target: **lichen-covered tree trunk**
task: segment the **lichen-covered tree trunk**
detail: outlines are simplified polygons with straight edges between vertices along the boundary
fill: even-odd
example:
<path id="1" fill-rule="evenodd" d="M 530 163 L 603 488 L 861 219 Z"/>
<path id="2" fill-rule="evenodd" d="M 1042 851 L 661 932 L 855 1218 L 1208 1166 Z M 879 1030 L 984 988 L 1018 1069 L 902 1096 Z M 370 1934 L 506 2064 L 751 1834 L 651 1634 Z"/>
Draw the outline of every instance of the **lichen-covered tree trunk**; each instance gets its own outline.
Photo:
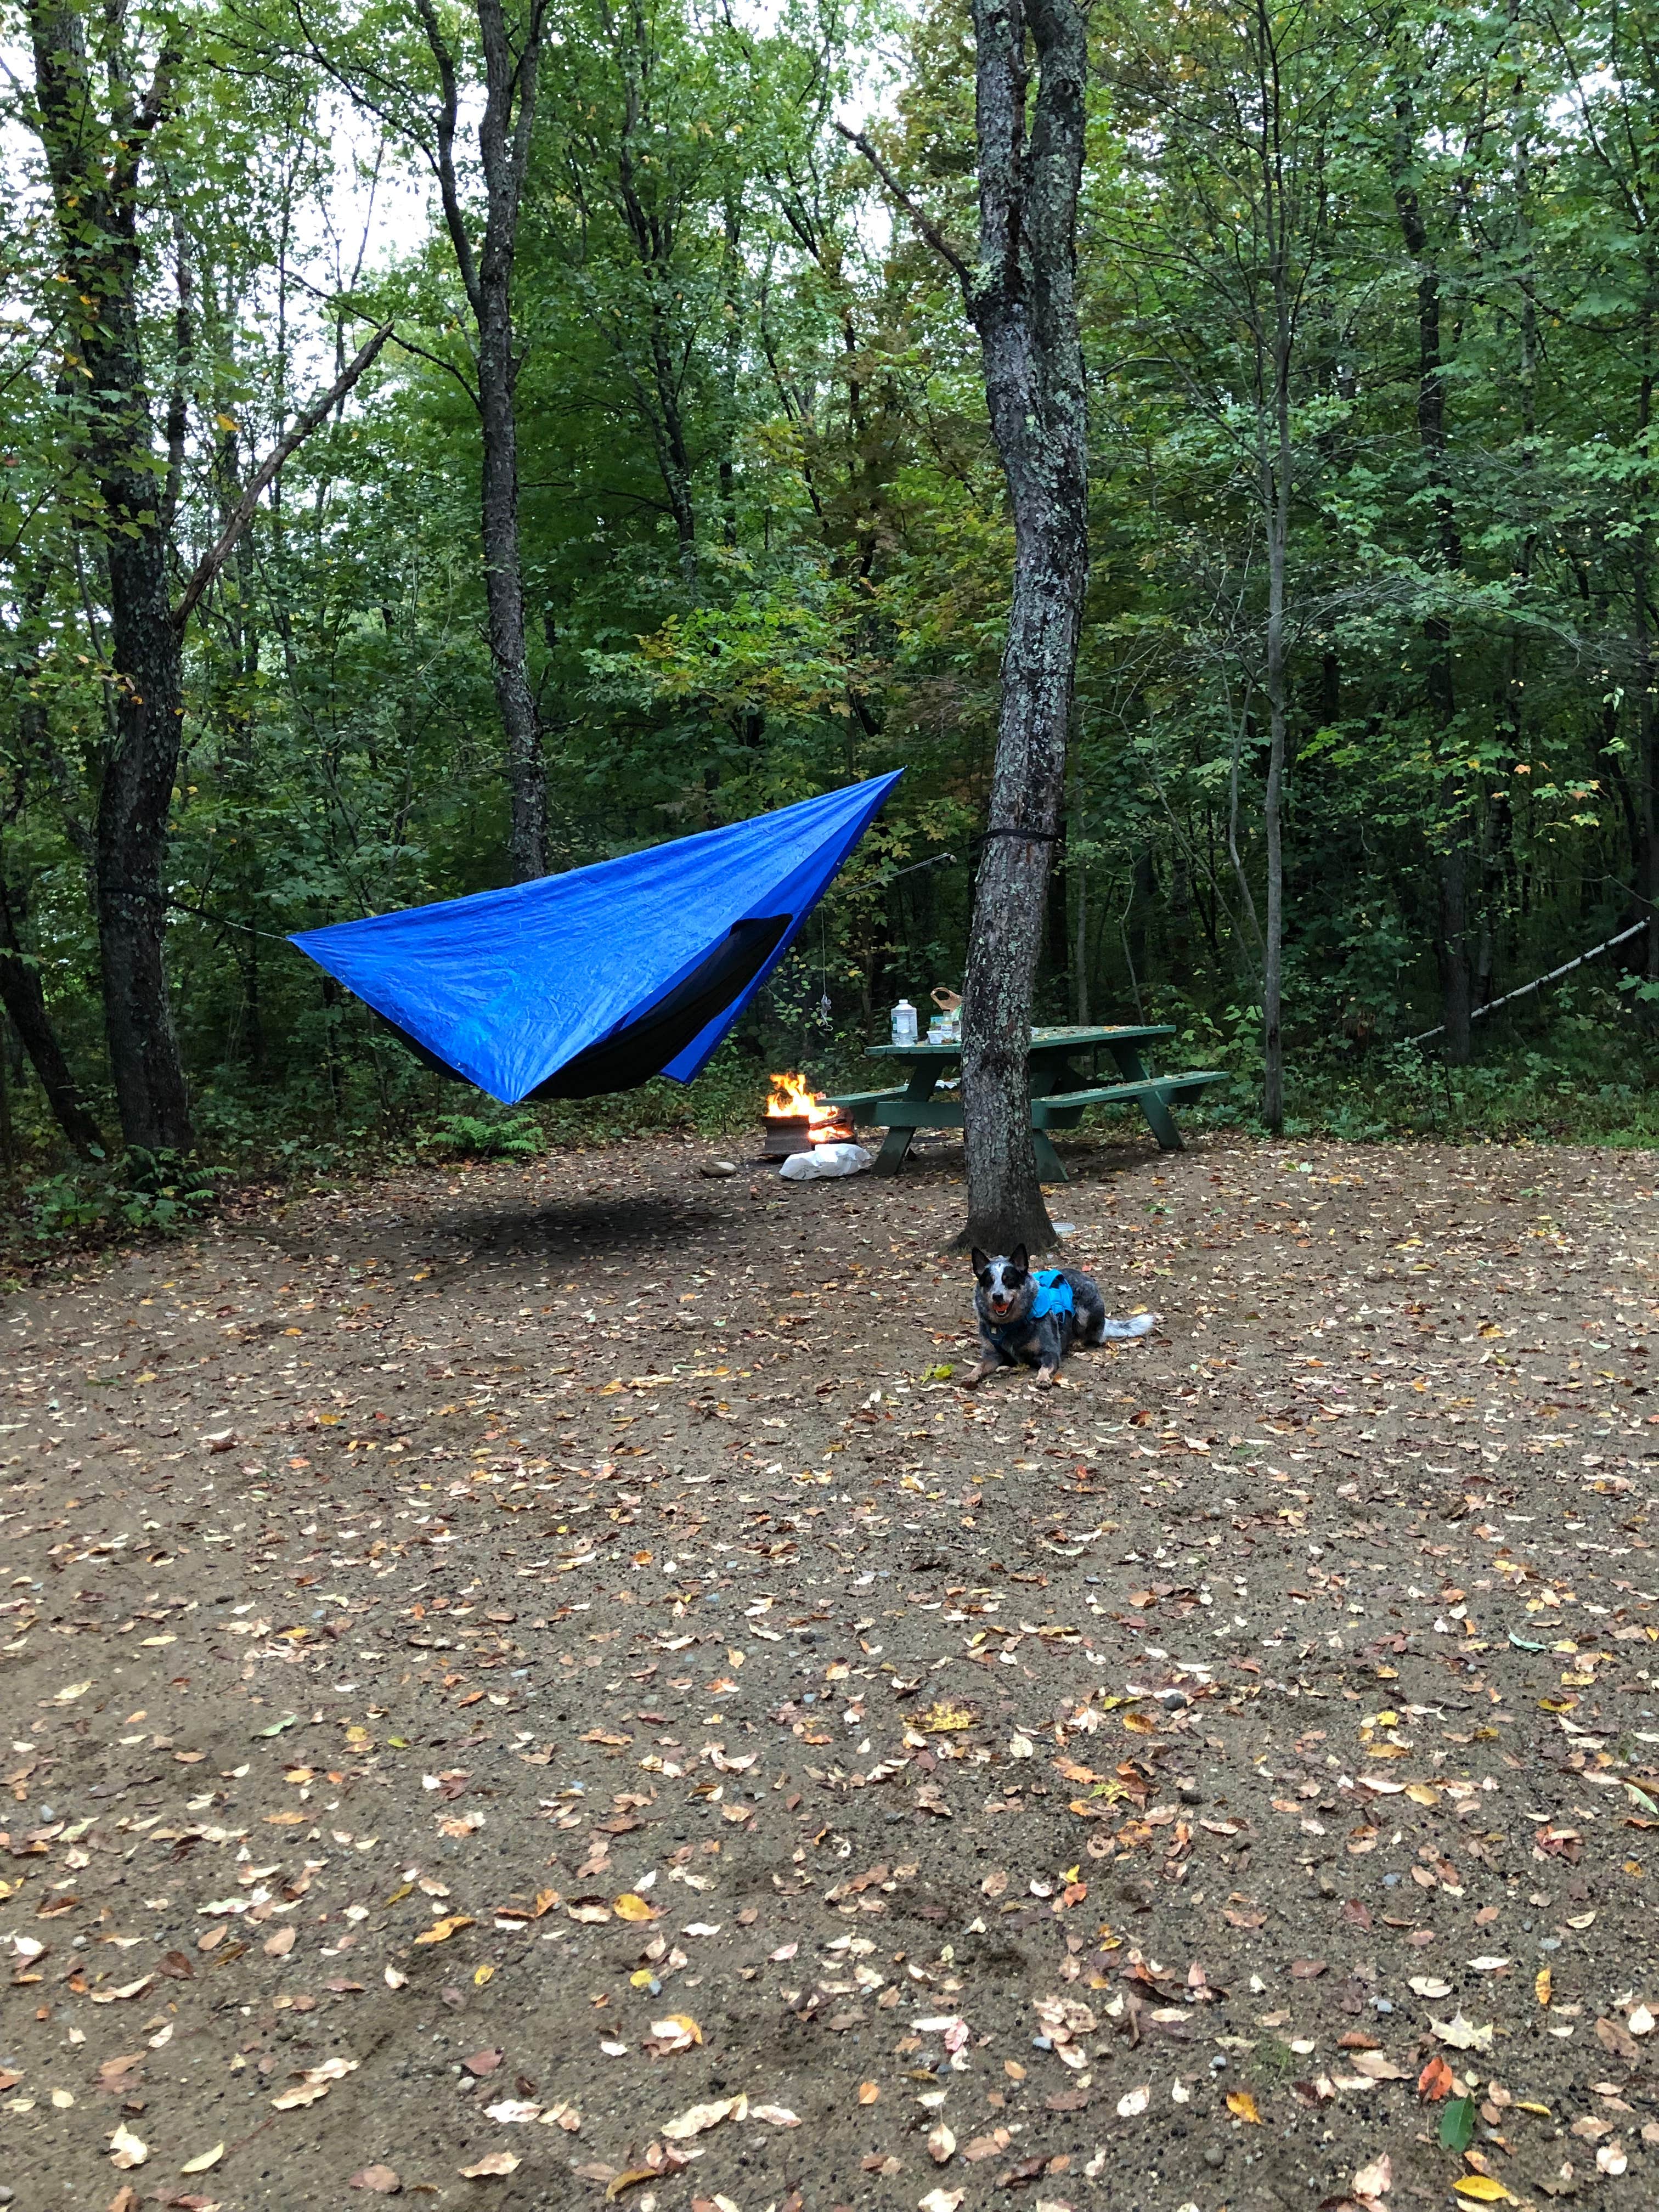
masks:
<path id="1" fill-rule="evenodd" d="M 1086 83 L 1086 11 L 1068 0 L 974 0 L 981 227 L 978 268 L 968 283 L 968 306 L 981 339 L 991 428 L 1006 477 L 1014 528 L 1014 569 L 987 835 L 978 874 L 964 986 L 963 1073 L 969 1215 L 962 1242 L 994 1252 L 1049 1247 L 1054 1236 L 1037 1176 L 1030 1116 L 1028 1052 L 1048 874 L 1062 802 L 1067 732 L 1088 566 L 1085 386 L 1075 304 L 1076 216 L 1084 146 Z M 1028 111 L 1029 47 L 1035 47 L 1038 88 Z"/>

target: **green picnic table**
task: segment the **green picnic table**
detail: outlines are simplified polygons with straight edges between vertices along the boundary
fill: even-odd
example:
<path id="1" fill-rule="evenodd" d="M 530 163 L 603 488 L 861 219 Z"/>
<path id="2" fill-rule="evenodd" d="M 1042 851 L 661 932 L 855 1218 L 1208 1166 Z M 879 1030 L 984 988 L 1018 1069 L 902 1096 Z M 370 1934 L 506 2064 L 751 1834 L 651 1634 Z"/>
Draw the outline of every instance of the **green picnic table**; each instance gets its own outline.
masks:
<path id="1" fill-rule="evenodd" d="M 1207 1085 L 1225 1079 L 1220 1071 L 1154 1077 L 1147 1072 L 1139 1049 L 1146 1042 L 1175 1035 L 1173 1025 L 1078 1026 L 1033 1029 L 1030 1050 L 1031 1115 L 1038 1174 L 1042 1182 L 1064 1183 L 1069 1179 L 1048 1132 L 1075 1127 L 1088 1107 L 1103 1104 L 1138 1104 L 1162 1150 L 1181 1151 L 1182 1139 L 1170 1109 L 1173 1103 L 1198 1097 Z M 938 1087 L 948 1067 L 961 1060 L 961 1045 L 919 1042 L 871 1048 L 872 1055 L 908 1065 L 911 1075 L 904 1088 L 840 1095 L 829 1102 L 849 1109 L 855 1120 L 887 1129 L 874 1170 L 890 1176 L 899 1170 L 919 1127 L 963 1127 L 964 1113 L 959 1099 L 939 1097 Z M 1113 1058 L 1118 1080 L 1102 1083 L 1093 1072 L 1092 1063 L 1103 1048 Z"/>

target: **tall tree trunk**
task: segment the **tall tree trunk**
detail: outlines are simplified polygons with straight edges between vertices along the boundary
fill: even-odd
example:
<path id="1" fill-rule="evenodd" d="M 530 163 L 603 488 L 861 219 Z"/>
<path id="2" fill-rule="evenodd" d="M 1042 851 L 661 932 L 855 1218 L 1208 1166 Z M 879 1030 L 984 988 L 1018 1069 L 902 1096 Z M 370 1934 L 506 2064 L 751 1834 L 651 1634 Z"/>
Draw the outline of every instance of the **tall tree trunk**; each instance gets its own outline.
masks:
<path id="1" fill-rule="evenodd" d="M 1079 635 L 1088 571 L 1086 397 L 1075 298 L 1076 219 L 1085 130 L 1086 10 L 1069 0 L 974 0 L 980 219 L 979 264 L 968 287 L 968 307 L 981 339 L 990 422 L 1007 486 L 1014 526 L 1014 568 L 987 837 L 978 873 L 964 987 L 963 1073 L 969 1218 L 961 1242 L 994 1252 L 1049 1247 L 1054 1235 L 1037 1176 L 1030 1122 L 1028 1057 L 1046 880 L 1059 823 Z M 1037 88 L 1028 125 L 1028 38 L 1036 50 Z"/>
<path id="2" fill-rule="evenodd" d="M 530 880 L 548 872 L 545 767 L 535 696 L 528 674 L 520 532 L 515 397 L 522 356 L 517 342 L 513 301 L 516 242 L 533 126 L 547 0 L 530 0 L 516 52 L 501 0 L 476 0 L 486 84 L 477 137 L 486 196 L 482 247 L 475 253 L 453 159 L 459 100 L 456 66 L 432 0 L 416 0 L 421 22 L 440 75 L 436 167 L 445 222 L 477 331 L 477 402 L 482 441 L 480 522 L 492 678 L 503 734 L 510 816 L 508 856 L 518 880 Z"/>
<path id="3" fill-rule="evenodd" d="M 116 744 L 105 766 L 96 817 L 96 888 L 101 976 L 111 1066 L 125 1140 L 131 1147 L 189 1152 L 194 1146 L 186 1083 L 163 962 L 167 901 L 164 884 L 172 793 L 177 771 L 184 710 L 180 638 L 173 621 L 161 535 L 142 528 L 135 538 L 112 537 L 108 551 L 113 663 L 118 673 Z"/>
<path id="4" fill-rule="evenodd" d="M 1291 338 L 1288 305 L 1288 276 L 1280 238 L 1274 258 L 1273 287 L 1274 324 L 1269 356 L 1272 373 L 1272 447 L 1264 453 L 1262 492 L 1268 558 L 1269 596 L 1265 674 L 1269 710 L 1269 756 L 1263 802 L 1266 888 L 1263 957 L 1263 1119 L 1271 1134 L 1280 1134 L 1284 1124 L 1283 967 L 1284 910 L 1283 796 L 1287 760 L 1289 679 L 1286 627 L 1291 462 L 1289 410 Z M 1277 179 L 1273 180 L 1269 204 L 1276 234 L 1285 216 Z"/>
<path id="5" fill-rule="evenodd" d="M 1072 874 L 1074 890 L 1073 975 L 1074 1018 L 1080 1026 L 1090 1022 L 1088 876 L 1086 857 L 1077 848 L 1085 846 L 1085 794 L 1080 747 L 1073 743 L 1070 818 L 1076 842 L 1072 848 Z"/>
<path id="6" fill-rule="evenodd" d="M 1144 993 L 1151 976 L 1148 953 L 1148 928 L 1157 894 L 1155 856 L 1150 843 L 1139 848 L 1133 866 L 1129 909 L 1126 929 L 1126 947 L 1138 994 Z"/>
<path id="7" fill-rule="evenodd" d="M 1270 724 L 1269 761 L 1263 801 L 1266 887 L 1263 977 L 1263 1120 L 1269 1132 L 1277 1137 L 1283 1130 L 1285 1108 L 1283 1002 L 1284 876 L 1282 819 L 1287 733 L 1285 628 L 1285 558 L 1283 535 L 1275 515 L 1269 521 L 1270 606 L 1266 671 Z"/>
<path id="8" fill-rule="evenodd" d="M 479 332 L 479 390 L 482 432 L 481 528 L 489 647 L 495 692 L 503 732 L 510 811 L 508 854 L 516 879 L 526 882 L 548 872 L 545 765 L 536 699 L 528 675 L 520 545 L 515 392 L 518 362 L 514 356 L 512 310 L 504 287 L 498 292 L 486 284 Z"/>
<path id="9" fill-rule="evenodd" d="M 1647 981 L 1659 986 L 1659 641 L 1656 640 L 1652 532 L 1647 520 L 1650 500 L 1645 482 L 1634 505 L 1637 516 L 1632 580 L 1637 669 L 1637 757 L 1634 764 L 1636 834 L 1633 858 L 1638 919 L 1647 922 L 1643 971 Z M 1654 421 L 1656 327 L 1659 325 L 1659 269 L 1656 269 L 1651 234 L 1644 232 L 1647 282 L 1641 328 L 1641 374 L 1638 389 L 1637 449 L 1646 459 L 1650 457 Z M 1638 1001 L 1649 1027 L 1659 1023 L 1659 1006 Z"/>
<path id="10" fill-rule="evenodd" d="M 1443 574 L 1455 574 L 1463 566 L 1461 535 L 1447 475 L 1446 392 L 1442 343 L 1440 277 L 1413 178 L 1418 152 L 1413 103 L 1408 92 L 1396 100 L 1395 207 L 1407 250 L 1417 268 L 1418 374 L 1417 425 L 1436 520 L 1436 559 Z M 1446 1061 L 1467 1065 L 1472 1052 L 1473 966 L 1469 938 L 1468 894 L 1472 858 L 1467 805 L 1458 775 L 1447 759 L 1439 788 L 1437 961 L 1441 981 Z M 1422 625 L 1428 656 L 1425 690 L 1443 758 L 1452 747 L 1456 709 L 1449 619 L 1435 613 Z"/>
<path id="11" fill-rule="evenodd" d="M 70 1146 L 82 1158 L 102 1153 L 103 1141 L 97 1122 L 83 1102 L 64 1055 L 45 1000 L 38 964 L 27 957 L 21 939 L 18 920 L 3 875 L 0 875 L 0 1000 L 40 1081 L 51 1110 Z M 0 1088 L 9 1080 L 0 1067 Z"/>
<path id="12" fill-rule="evenodd" d="M 166 526 L 157 507 L 166 469 L 156 446 L 141 350 L 143 259 L 137 229 L 140 166 L 150 136 L 169 109 L 177 53 L 165 49 L 142 100 L 126 81 L 118 54 L 106 59 L 110 116 L 95 111 L 83 13 L 51 0 L 31 0 L 29 16 L 35 73 L 36 121 L 52 186 L 62 264 L 70 295 L 86 302 L 70 362 L 85 392 L 84 439 L 88 465 L 99 489 L 110 602 L 116 709 L 97 810 L 95 894 L 110 1062 L 124 1134 L 129 1146 L 188 1151 L 193 1143 L 185 1080 L 162 959 L 166 912 L 164 864 L 183 714 L 180 633 L 168 600 Z"/>
<path id="13" fill-rule="evenodd" d="M 1262 389 L 1258 392 L 1261 489 L 1268 562 L 1269 588 L 1265 676 L 1269 709 L 1269 757 L 1263 804 L 1266 890 L 1263 960 L 1263 1120 L 1271 1134 L 1282 1133 L 1285 1109 L 1283 1013 L 1284 889 L 1283 797 L 1288 760 L 1289 649 L 1286 632 L 1293 461 L 1291 426 L 1291 374 L 1294 346 L 1290 207 L 1282 163 L 1283 124 L 1279 58 L 1265 9 L 1258 9 L 1256 37 L 1261 100 L 1270 126 L 1261 133 L 1262 202 L 1270 245 L 1269 290 L 1271 324 L 1257 349 Z"/>

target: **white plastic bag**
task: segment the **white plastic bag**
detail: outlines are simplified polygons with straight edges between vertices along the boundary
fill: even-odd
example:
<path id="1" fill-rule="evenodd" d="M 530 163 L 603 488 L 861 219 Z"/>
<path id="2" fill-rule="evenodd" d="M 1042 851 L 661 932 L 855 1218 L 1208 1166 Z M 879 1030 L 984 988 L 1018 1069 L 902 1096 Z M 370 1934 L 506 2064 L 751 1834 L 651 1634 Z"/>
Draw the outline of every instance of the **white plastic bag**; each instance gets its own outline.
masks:
<path id="1" fill-rule="evenodd" d="M 862 1146 L 853 1142 L 842 1142 L 814 1146 L 810 1151 L 790 1155 L 782 1164 L 779 1172 L 785 1180 L 801 1181 L 848 1176 L 872 1167 L 874 1156 Z"/>

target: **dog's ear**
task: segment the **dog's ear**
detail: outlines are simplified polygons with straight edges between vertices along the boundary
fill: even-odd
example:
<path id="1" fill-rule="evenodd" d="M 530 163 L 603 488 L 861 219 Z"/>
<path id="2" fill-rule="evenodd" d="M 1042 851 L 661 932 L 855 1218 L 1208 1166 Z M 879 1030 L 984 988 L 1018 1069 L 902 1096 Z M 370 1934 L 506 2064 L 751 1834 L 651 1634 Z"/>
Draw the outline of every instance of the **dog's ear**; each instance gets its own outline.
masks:
<path id="1" fill-rule="evenodd" d="M 1022 1243 L 1016 1246 L 1010 1256 L 1014 1267 L 1022 1273 L 1029 1273 L 1029 1256 L 1027 1248 Z"/>
<path id="2" fill-rule="evenodd" d="M 988 1256 L 981 1248 L 974 1247 L 970 1252 L 970 1263 L 976 1275 L 982 1275 L 988 1268 L 990 1263 Z"/>

